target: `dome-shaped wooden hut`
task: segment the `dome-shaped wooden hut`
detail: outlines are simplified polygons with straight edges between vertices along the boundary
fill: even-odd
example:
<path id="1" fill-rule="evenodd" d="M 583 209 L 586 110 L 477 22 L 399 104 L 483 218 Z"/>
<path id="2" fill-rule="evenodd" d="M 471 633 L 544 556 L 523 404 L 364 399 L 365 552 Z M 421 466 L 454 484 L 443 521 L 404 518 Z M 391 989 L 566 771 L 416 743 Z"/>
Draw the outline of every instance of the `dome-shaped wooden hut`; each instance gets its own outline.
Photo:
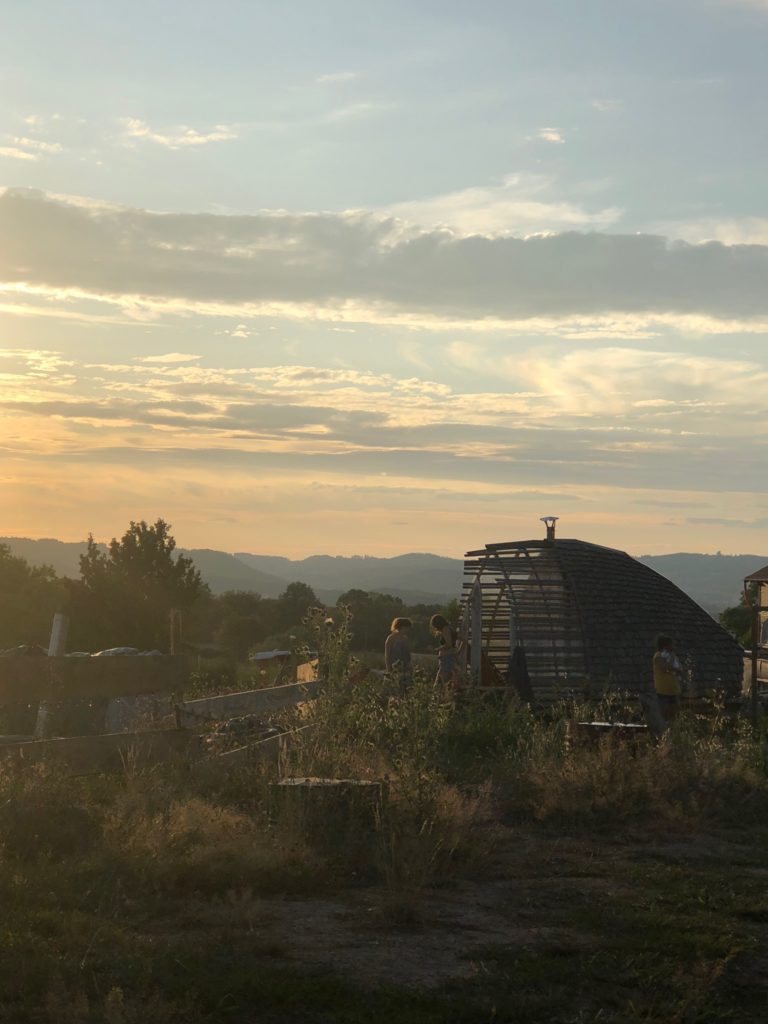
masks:
<path id="1" fill-rule="evenodd" d="M 466 555 L 463 591 L 463 634 L 469 642 L 470 663 L 475 679 L 483 685 L 529 687 L 527 695 L 537 704 L 609 689 L 636 692 L 652 687 L 652 660 L 657 634 L 666 633 L 674 637 L 678 654 L 690 671 L 692 691 L 699 695 L 716 689 L 732 696 L 740 692 L 743 675 L 743 652 L 736 640 L 673 583 L 624 552 L 579 540 L 555 538 L 554 522 L 548 522 L 546 539 L 490 544 Z"/>

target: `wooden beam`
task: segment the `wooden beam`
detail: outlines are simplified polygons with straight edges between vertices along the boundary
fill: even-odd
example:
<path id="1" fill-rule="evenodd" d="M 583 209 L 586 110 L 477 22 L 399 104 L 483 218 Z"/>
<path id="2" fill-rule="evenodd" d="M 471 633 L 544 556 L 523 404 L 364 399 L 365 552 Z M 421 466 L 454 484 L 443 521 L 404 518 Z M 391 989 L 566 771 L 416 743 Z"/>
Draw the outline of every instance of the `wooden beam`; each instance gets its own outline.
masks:
<path id="1" fill-rule="evenodd" d="M 0 705 L 44 701 L 58 701 L 77 698 L 115 697 L 181 689 L 188 675 L 188 663 L 186 657 L 160 656 L 131 656 L 68 658 L 64 657 L 0 657 Z"/>
<path id="2" fill-rule="evenodd" d="M 278 772 L 290 745 L 299 735 L 307 730 L 311 726 L 303 726 L 298 729 L 270 736 L 199 761 L 197 765 L 197 771 L 206 775 L 215 775 L 238 767 L 264 765 Z"/>
<path id="3" fill-rule="evenodd" d="M 112 734 L 78 737 L 69 737 L 4 744 L 0 745 L 0 759 L 10 760 L 21 767 L 45 761 L 64 762 L 71 770 L 91 770 L 107 768 L 119 768 L 126 764 L 147 764 L 177 759 L 191 759 L 201 754 L 200 738 L 188 730 L 170 730 Z"/>
<path id="4" fill-rule="evenodd" d="M 282 686 L 233 693 L 181 702 L 177 708 L 182 724 L 191 724 L 195 722 L 227 719 L 247 714 L 266 714 L 313 699 L 319 694 L 319 682 L 289 684 Z"/>

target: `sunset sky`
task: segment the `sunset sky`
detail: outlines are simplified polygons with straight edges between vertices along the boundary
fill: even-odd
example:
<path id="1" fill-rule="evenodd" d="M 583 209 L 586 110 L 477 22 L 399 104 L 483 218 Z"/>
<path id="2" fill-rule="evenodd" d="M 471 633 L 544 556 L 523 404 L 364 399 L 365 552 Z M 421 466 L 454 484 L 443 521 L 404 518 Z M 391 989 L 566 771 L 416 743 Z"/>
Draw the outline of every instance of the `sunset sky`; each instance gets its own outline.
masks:
<path id="1" fill-rule="evenodd" d="M 430 552 L 455 556 L 486 543 L 541 535 L 540 515 L 560 515 L 561 533 L 643 554 L 676 551 L 768 552 L 768 134 L 768 0 L 282 0 L 135 0 L 130 4 L 39 0 L 5 5 L 0 43 L 0 535 L 108 540 L 136 519 L 167 518 L 180 545 L 289 555 Z"/>

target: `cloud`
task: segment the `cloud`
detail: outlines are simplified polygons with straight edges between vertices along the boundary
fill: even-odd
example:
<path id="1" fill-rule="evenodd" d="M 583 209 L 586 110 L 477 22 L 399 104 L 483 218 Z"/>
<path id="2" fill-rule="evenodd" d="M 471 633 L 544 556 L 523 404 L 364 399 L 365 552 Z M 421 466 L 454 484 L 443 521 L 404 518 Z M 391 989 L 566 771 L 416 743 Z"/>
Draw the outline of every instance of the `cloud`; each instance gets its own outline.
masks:
<path id="1" fill-rule="evenodd" d="M 728 245 L 768 245 L 768 218 L 760 217 L 725 217 L 717 218 L 711 217 L 692 220 L 655 222 L 650 225 L 648 230 L 676 239 L 681 239 L 695 243 L 711 241 L 718 241 Z"/>
<path id="2" fill-rule="evenodd" d="M 622 101 L 617 99 L 594 99 L 591 103 L 592 107 L 600 112 L 614 112 L 620 110 L 622 107 Z"/>
<path id="3" fill-rule="evenodd" d="M 557 128 L 549 127 L 543 127 L 538 129 L 536 136 L 539 140 L 557 144 L 561 144 L 565 143 L 565 139 Z"/>
<path id="4" fill-rule="evenodd" d="M 37 154 L 22 150 L 16 147 L 0 147 L 0 157 L 29 161 L 36 161 L 38 158 Z"/>
<path id="5" fill-rule="evenodd" d="M 377 103 L 360 101 L 346 105 L 333 110 L 321 116 L 318 120 L 322 122 L 335 123 L 372 114 L 389 111 L 394 107 L 390 104 Z"/>
<path id="6" fill-rule="evenodd" d="M 234 329 L 226 331 L 225 333 L 234 338 L 246 339 L 251 336 L 251 331 L 246 324 L 237 324 Z"/>
<path id="7" fill-rule="evenodd" d="M 148 363 L 169 364 L 185 363 L 202 359 L 201 355 L 172 352 L 153 356 L 135 357 L 138 362 Z"/>
<path id="8" fill-rule="evenodd" d="M 22 146 L 28 149 L 36 150 L 45 153 L 57 153 L 61 152 L 63 148 L 61 144 L 57 143 L 52 143 L 42 140 L 25 137 L 15 137 L 13 141 L 18 146 Z"/>
<path id="9" fill-rule="evenodd" d="M 181 126 L 173 132 L 163 133 L 156 131 L 140 119 L 130 118 L 124 121 L 124 139 L 129 146 L 135 144 L 135 140 L 152 142 L 173 150 L 184 148 L 203 146 L 214 142 L 229 141 L 238 138 L 238 134 L 233 126 L 220 124 L 207 132 L 200 132 L 193 128 L 185 126 Z"/>
<path id="10" fill-rule="evenodd" d="M 357 79 L 359 76 L 357 72 L 349 71 L 339 71 L 330 73 L 322 74 L 316 77 L 315 81 L 320 84 L 338 84 L 348 82 Z"/>
<path id="11" fill-rule="evenodd" d="M 745 384 L 751 379 L 762 394 L 768 376 L 734 360 L 686 357 L 686 353 L 576 352 L 556 362 L 533 349 L 498 365 L 501 375 L 517 374 L 514 386 L 495 392 L 454 388 L 438 382 L 356 370 L 294 365 L 225 369 L 178 362 L 165 356 L 139 359 L 129 364 L 72 365 L 49 352 L 10 352 L 0 374 L 0 408 L 8 415 L 59 419 L 47 444 L 70 451 L 87 427 L 92 445 L 111 446 L 126 443 L 126 429 L 139 429 L 143 447 L 180 448 L 196 452 L 228 446 L 242 452 L 287 452 L 293 456 L 366 457 L 389 473 L 407 465 L 438 478 L 505 480 L 502 466 L 522 468 L 518 483 L 550 484 L 547 467 L 557 479 L 611 482 L 614 486 L 643 480 L 653 486 L 653 472 L 688 480 L 722 462 L 719 472 L 734 483 L 750 451 L 760 451 L 763 439 L 761 402 L 745 403 Z M 30 445 L 30 431 L 5 429 L 5 435 Z M 640 396 L 672 396 L 658 405 Z M 705 487 L 712 477 L 702 476 L 695 487 Z"/>
<path id="12" fill-rule="evenodd" d="M 0 197 L 0 287 L 68 299 L 94 299 L 137 311 L 204 312 L 242 316 L 283 314 L 375 322 L 400 317 L 415 324 L 435 321 L 517 323 L 543 318 L 590 317 L 618 314 L 689 317 L 703 324 L 709 319 L 739 321 L 768 317 L 768 246 L 676 243 L 662 236 L 572 232 L 532 237 L 461 236 L 442 228 L 415 229 L 390 218 L 363 213 L 290 214 L 268 212 L 245 216 L 209 214 L 161 214 L 136 209 L 67 202 L 32 191 L 7 189 Z"/>
<path id="13" fill-rule="evenodd" d="M 173 522 L 200 522 L 203 531 L 232 514 L 280 538 L 299 510 L 311 509 L 312 519 L 293 526 L 295 536 L 313 530 L 342 544 L 383 531 L 393 516 L 411 517 L 424 530 L 422 544 L 434 549 L 438 530 L 446 530 L 445 545 L 463 549 L 510 535 L 525 536 L 542 512 L 567 512 L 569 534 L 651 551 L 659 545 L 659 509 L 638 502 L 670 503 L 677 530 L 715 548 L 713 525 L 686 523 L 683 516 L 724 515 L 738 503 L 738 514 L 750 519 L 765 514 L 754 492 L 767 492 L 764 475 L 744 468 L 763 465 L 766 434 L 764 411 L 765 374 L 735 358 L 686 362 L 691 353 L 653 350 L 633 358 L 624 351 L 607 351 L 605 388 L 592 378 L 601 372 L 600 354 L 590 345 L 574 350 L 565 342 L 558 351 L 531 345 L 514 359 L 508 347 L 486 353 L 495 391 L 480 386 L 483 363 L 452 377 L 454 386 L 427 378 L 309 364 L 219 366 L 127 359 L 123 363 L 75 364 L 50 351 L 7 350 L 0 361 L 0 475 L 18 506 L 17 520 L 27 530 L 54 514 L 59 523 L 66 507 L 70 529 L 94 529 L 81 515 L 106 507 L 123 521 L 161 509 Z M 438 353 L 441 369 L 449 364 L 444 345 Z M 700 389 L 695 403 L 685 391 L 689 384 Z M 729 529 L 733 545 L 744 543 Z"/>
<path id="14" fill-rule="evenodd" d="M 726 528 L 753 529 L 765 530 L 768 526 L 768 517 L 763 517 L 751 520 L 710 517 L 687 517 L 686 522 L 693 524 L 721 526 Z"/>
<path id="15" fill-rule="evenodd" d="M 548 177 L 526 174 L 507 175 L 498 185 L 473 187 L 426 199 L 405 202 L 391 206 L 386 212 L 415 225 L 442 225 L 461 235 L 485 235 L 489 237 L 512 234 L 524 236 L 535 233 L 549 233 L 571 229 L 595 229 L 611 227 L 620 219 L 622 211 L 614 207 L 594 210 L 569 202 L 550 198 L 554 183 Z"/>

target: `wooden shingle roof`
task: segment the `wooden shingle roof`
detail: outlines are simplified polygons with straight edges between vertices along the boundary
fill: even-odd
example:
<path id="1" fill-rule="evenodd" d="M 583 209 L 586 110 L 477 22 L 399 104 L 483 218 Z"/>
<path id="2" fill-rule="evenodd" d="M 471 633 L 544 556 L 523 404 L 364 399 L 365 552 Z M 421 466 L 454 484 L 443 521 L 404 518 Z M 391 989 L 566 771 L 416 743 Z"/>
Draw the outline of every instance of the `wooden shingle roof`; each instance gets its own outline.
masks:
<path id="1" fill-rule="evenodd" d="M 720 687 L 734 694 L 740 690 L 744 655 L 738 643 L 706 612 L 672 582 L 624 552 L 578 540 L 557 538 L 553 541 L 537 540 L 492 544 L 465 556 L 465 595 L 480 580 L 483 589 L 485 646 L 501 673 L 506 664 L 504 617 L 518 613 L 518 637 L 528 651 L 534 690 L 538 688 L 541 698 L 549 701 L 583 674 L 585 683 L 633 691 L 652 687 L 652 660 L 657 635 L 664 632 L 674 638 L 679 657 L 690 665 L 697 692 Z M 518 583 L 515 573 L 528 572 L 530 577 Z M 494 599 L 494 590 L 504 592 L 502 599 Z"/>

